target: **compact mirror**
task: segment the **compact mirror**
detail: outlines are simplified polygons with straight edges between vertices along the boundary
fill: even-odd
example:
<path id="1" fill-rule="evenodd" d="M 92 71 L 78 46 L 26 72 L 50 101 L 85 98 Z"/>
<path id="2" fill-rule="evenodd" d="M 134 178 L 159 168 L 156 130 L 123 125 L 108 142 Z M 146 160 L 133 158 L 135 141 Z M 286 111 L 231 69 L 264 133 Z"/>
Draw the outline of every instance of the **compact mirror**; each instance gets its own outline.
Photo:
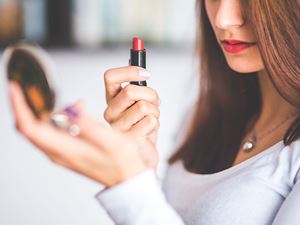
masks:
<path id="1" fill-rule="evenodd" d="M 48 54 L 40 47 L 36 45 L 22 42 L 7 48 L 4 52 L 4 64 L 8 80 L 17 82 L 21 87 L 27 103 L 29 107 L 37 118 L 44 121 L 48 121 L 61 128 L 69 129 L 69 118 L 63 113 L 55 113 L 54 111 L 57 103 L 56 98 L 56 94 L 54 90 L 53 76 L 54 74 L 54 66 Z"/>
<path id="2" fill-rule="evenodd" d="M 47 120 L 53 111 L 55 104 L 55 93 L 51 83 L 50 82 L 45 67 L 41 61 L 45 54 L 40 48 L 36 46 L 22 43 L 15 46 L 12 46 L 5 50 L 4 54 L 7 58 L 6 67 L 8 81 L 14 81 L 18 83 L 22 89 L 27 103 L 36 117 L 40 119 Z"/>

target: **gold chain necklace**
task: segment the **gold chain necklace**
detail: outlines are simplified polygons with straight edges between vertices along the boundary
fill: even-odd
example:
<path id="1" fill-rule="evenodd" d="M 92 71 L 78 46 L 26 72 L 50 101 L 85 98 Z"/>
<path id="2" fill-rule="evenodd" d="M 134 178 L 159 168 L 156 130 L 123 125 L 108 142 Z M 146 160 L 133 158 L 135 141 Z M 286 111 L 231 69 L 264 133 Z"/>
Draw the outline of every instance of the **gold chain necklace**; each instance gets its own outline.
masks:
<path id="1" fill-rule="evenodd" d="M 253 133 L 246 141 L 245 140 L 242 146 L 242 150 L 245 152 L 249 152 L 253 150 L 256 145 L 257 141 L 263 137 L 277 129 L 285 123 L 289 119 L 297 115 L 299 115 L 299 112 L 295 113 L 293 113 L 288 115 L 285 119 L 275 126 L 262 133 L 259 135 L 258 136 L 254 130 Z"/>

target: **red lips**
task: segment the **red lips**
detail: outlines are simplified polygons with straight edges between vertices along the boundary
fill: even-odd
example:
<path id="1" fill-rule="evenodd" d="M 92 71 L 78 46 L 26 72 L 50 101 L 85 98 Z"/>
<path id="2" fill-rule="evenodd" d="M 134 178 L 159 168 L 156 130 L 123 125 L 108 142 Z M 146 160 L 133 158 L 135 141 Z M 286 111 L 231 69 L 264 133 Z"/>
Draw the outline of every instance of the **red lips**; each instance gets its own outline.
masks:
<path id="1" fill-rule="evenodd" d="M 224 49 L 226 51 L 230 53 L 237 53 L 242 51 L 246 49 L 255 45 L 257 43 L 253 42 L 246 42 L 238 40 L 230 39 L 224 39 L 226 40 L 222 40 L 221 42 Z"/>

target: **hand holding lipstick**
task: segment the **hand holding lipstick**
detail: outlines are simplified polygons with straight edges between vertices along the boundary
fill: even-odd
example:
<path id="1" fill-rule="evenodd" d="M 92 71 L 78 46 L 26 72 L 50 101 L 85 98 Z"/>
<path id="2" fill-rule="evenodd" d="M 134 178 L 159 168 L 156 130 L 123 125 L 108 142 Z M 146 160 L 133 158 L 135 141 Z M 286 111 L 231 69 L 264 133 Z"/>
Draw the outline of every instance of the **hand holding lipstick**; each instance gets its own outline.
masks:
<path id="1" fill-rule="evenodd" d="M 133 38 L 132 48 L 130 51 L 130 66 L 119 68 L 110 69 L 105 72 L 104 78 L 105 82 L 107 107 L 104 113 L 104 117 L 109 124 L 115 129 L 127 133 L 135 139 L 143 151 L 142 153 L 147 161 L 147 165 L 155 168 L 158 160 L 158 156 L 156 151 L 153 151 L 153 148 L 156 144 L 156 138 L 159 125 L 159 120 L 160 112 L 158 107 L 159 105 L 159 97 L 154 89 L 147 87 L 146 79 L 150 77 L 149 71 L 145 70 L 146 66 L 146 53 L 143 41 L 137 38 Z M 131 84 L 123 88 L 120 86 L 124 82 L 128 82 Z M 149 127 L 153 129 L 149 132 Z"/>
<path id="2" fill-rule="evenodd" d="M 111 125 L 113 129 L 127 133 L 136 140 L 143 152 L 142 153 L 147 160 L 147 164 L 152 167 L 156 167 L 158 155 L 156 151 L 153 151 L 153 146 L 155 146 L 157 133 L 159 126 L 159 120 L 160 112 L 158 107 L 159 105 L 159 97 L 155 90 L 149 87 L 134 85 L 128 85 L 122 89 L 121 85 L 123 82 L 136 81 L 144 81 L 150 76 L 149 72 L 140 67 L 128 66 L 127 67 L 117 68 L 107 70 L 104 76 L 106 91 L 107 108 L 104 113 L 105 120 Z M 153 128 L 150 131 L 149 128 Z"/>

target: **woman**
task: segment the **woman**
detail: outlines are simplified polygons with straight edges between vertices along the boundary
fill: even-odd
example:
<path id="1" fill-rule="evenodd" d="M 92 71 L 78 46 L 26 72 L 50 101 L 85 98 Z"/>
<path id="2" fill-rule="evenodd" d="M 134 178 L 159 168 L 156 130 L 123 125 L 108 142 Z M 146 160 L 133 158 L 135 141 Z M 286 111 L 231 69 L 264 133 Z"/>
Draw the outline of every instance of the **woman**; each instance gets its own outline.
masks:
<path id="1" fill-rule="evenodd" d="M 200 97 L 195 105 L 184 142 L 170 160 L 170 166 L 164 184 L 164 193 L 156 181 L 154 170 L 157 162 L 155 140 L 158 127 L 159 109 L 159 101 L 156 92 L 150 88 L 131 85 L 122 88 L 121 83 L 128 81 L 139 81 L 147 79 L 149 72 L 136 67 L 127 67 L 111 69 L 105 73 L 106 94 L 108 106 L 104 115 L 111 126 L 106 127 L 84 113 L 82 103 L 68 108 L 66 112 L 75 112 L 78 116 L 71 121 L 82 129 L 78 137 L 73 137 L 46 124 L 36 120 L 26 105 L 18 85 L 11 84 L 12 100 L 18 130 L 48 155 L 51 160 L 106 185 L 106 189 L 98 194 L 97 198 L 117 224 L 131 225 L 136 224 L 150 225 L 165 224 L 180 225 L 184 224 L 211 225 L 227 224 L 234 225 L 256 224 L 289 225 L 298 224 L 298 211 L 300 204 L 300 92 L 299 45 L 300 41 L 299 18 L 299 1 L 291 0 L 253 0 L 249 1 L 235 0 L 198 0 L 197 5 L 200 23 L 199 42 L 201 65 Z"/>

